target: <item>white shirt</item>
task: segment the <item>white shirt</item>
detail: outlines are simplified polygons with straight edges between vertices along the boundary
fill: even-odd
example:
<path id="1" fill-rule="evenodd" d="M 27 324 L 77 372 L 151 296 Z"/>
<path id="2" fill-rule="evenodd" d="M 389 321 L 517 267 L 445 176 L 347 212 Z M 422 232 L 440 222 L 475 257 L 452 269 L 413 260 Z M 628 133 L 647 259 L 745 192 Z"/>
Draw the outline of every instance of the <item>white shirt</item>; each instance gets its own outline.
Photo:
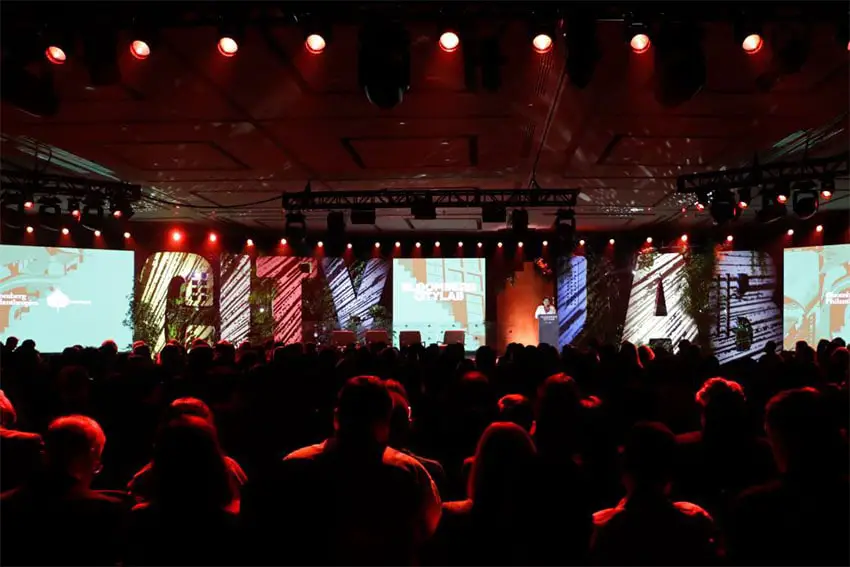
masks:
<path id="1" fill-rule="evenodd" d="M 555 307 L 550 304 L 548 313 L 543 305 L 539 305 L 536 310 L 534 315 L 535 319 L 539 319 L 540 315 L 545 314 L 557 314 Z"/>

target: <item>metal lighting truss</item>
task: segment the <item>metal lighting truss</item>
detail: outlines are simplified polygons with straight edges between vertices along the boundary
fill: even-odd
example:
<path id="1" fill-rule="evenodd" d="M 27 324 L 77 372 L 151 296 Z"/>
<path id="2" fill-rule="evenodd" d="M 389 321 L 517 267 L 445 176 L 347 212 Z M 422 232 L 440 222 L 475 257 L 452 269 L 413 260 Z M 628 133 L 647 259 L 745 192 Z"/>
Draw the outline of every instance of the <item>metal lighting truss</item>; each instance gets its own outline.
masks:
<path id="1" fill-rule="evenodd" d="M 444 208 L 458 208 L 496 206 L 519 208 L 550 207 L 571 208 L 575 206 L 580 189 L 529 189 L 507 190 L 485 190 L 474 188 L 450 189 L 382 190 L 377 191 L 363 190 L 323 192 L 312 192 L 284 193 L 281 198 L 282 208 L 288 211 L 311 210 L 359 210 L 403 208 L 426 204 Z"/>
<path id="2" fill-rule="evenodd" d="M 141 186 L 127 183 L 57 175 L 48 175 L 25 171 L 15 171 L 4 169 L 0 171 L 0 186 L 4 195 L 9 193 L 26 192 L 34 196 L 68 197 L 81 199 L 91 195 L 98 195 L 106 199 L 120 197 L 132 203 L 141 199 Z"/>
<path id="3" fill-rule="evenodd" d="M 735 189 L 765 185 L 769 186 L 782 182 L 792 183 L 848 175 L 850 171 L 850 151 L 829 157 L 808 159 L 798 162 L 781 162 L 720 171 L 699 173 L 680 176 L 677 180 L 677 192 L 688 193 L 708 192 L 727 189 Z"/>

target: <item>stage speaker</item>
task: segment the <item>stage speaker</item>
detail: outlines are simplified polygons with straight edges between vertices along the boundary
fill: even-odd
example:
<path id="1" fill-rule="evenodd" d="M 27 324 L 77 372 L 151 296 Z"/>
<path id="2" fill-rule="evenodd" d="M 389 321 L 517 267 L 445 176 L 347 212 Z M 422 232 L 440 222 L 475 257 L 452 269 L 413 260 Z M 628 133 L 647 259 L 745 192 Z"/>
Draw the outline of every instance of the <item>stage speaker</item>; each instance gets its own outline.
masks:
<path id="1" fill-rule="evenodd" d="M 372 330 L 366 332 L 365 339 L 367 344 L 376 344 L 374 343 L 389 345 L 390 343 L 389 336 L 386 330 Z"/>
<path id="2" fill-rule="evenodd" d="M 336 330 L 332 332 L 332 344 L 337 347 L 346 347 L 352 344 L 357 344 L 357 339 L 356 335 L 353 331 L 343 330 Z"/>
<path id="3" fill-rule="evenodd" d="M 301 262 L 299 265 L 299 271 L 304 274 L 310 274 L 312 270 L 312 263 L 308 262 Z"/>
<path id="4" fill-rule="evenodd" d="M 450 344 L 465 344 L 465 332 L 457 330 L 452 330 L 448 331 L 445 331 L 443 343 L 447 345 Z"/>
<path id="5" fill-rule="evenodd" d="M 399 334 L 399 343 L 401 347 L 410 346 L 422 343 L 421 334 L 419 331 L 401 331 Z"/>

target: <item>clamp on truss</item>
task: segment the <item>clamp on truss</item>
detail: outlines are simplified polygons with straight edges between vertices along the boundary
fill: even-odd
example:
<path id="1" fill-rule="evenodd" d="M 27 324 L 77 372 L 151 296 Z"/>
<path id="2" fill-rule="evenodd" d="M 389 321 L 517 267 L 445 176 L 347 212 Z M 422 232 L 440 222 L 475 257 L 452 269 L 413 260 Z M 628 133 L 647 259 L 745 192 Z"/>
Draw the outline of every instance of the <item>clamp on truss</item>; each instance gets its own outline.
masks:
<path id="1" fill-rule="evenodd" d="M 715 190 L 734 189 L 773 184 L 815 180 L 846 175 L 850 174 L 850 151 L 828 157 L 807 159 L 800 162 L 782 162 L 721 171 L 698 173 L 677 177 L 677 192 L 684 193 L 710 192 Z"/>
<path id="2" fill-rule="evenodd" d="M 311 210 L 363 210 L 395 208 L 408 208 L 425 204 L 445 208 L 462 208 L 495 206 L 519 208 L 548 207 L 574 208 L 580 189 L 527 189 L 505 190 L 484 190 L 476 188 L 457 188 L 453 189 L 384 190 L 374 191 L 365 190 L 349 191 L 283 193 L 281 199 L 282 208 L 288 211 Z"/>

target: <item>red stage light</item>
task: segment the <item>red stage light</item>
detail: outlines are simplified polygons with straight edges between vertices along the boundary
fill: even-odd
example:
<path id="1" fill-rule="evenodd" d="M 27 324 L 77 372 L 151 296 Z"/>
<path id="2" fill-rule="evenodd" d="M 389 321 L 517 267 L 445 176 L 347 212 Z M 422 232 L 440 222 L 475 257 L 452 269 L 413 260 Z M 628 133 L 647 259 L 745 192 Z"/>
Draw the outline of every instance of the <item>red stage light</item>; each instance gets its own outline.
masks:
<path id="1" fill-rule="evenodd" d="M 780 204 L 784 204 L 787 202 L 788 198 L 788 196 L 783 194 L 779 194 L 778 196 L 777 194 L 777 200 Z"/>
<path id="2" fill-rule="evenodd" d="M 352 249 L 353 247 L 352 243 L 348 243 L 347 245 L 347 249 Z"/>
<path id="3" fill-rule="evenodd" d="M 762 37 L 758 34 L 750 34 L 743 40 L 742 45 L 743 50 L 747 53 L 751 55 L 757 53 L 762 49 L 764 42 Z"/>
<path id="4" fill-rule="evenodd" d="M 133 57 L 139 60 L 145 60 L 149 56 L 151 51 L 149 45 L 145 42 L 141 40 L 134 40 L 131 44 L 130 51 Z"/>
<path id="5" fill-rule="evenodd" d="M 699 203 L 699 201 L 696 205 L 696 210 L 701 212 L 705 210 L 705 206 L 703 203 Z"/>
<path id="6" fill-rule="evenodd" d="M 253 240 L 249 238 L 249 239 L 246 240 L 246 246 L 249 247 L 253 247 L 254 245 L 254 244 Z"/>
<path id="7" fill-rule="evenodd" d="M 121 218 L 122 214 L 123 213 L 119 210 L 115 210 L 112 214 L 114 218 L 119 219 L 117 218 Z"/>
<path id="8" fill-rule="evenodd" d="M 478 242 L 477 245 L 478 248 L 482 248 L 483 247 L 483 243 L 482 242 Z M 459 246 L 461 245 L 460 243 Z"/>
<path id="9" fill-rule="evenodd" d="M 131 233 L 129 232 L 124 232 L 123 235 L 125 239 L 130 239 L 131 237 Z"/>
<path id="10" fill-rule="evenodd" d="M 33 208 L 34 204 L 33 201 L 28 201 L 30 200 L 26 201 L 25 201 L 23 205 L 25 209 L 29 209 Z"/>
<path id="11" fill-rule="evenodd" d="M 435 247 L 438 248 L 440 247 L 440 242 L 438 241 L 435 242 Z"/>
<path id="12" fill-rule="evenodd" d="M 518 246 L 519 248 L 523 248 L 524 245 L 523 242 L 518 242 Z"/>
<path id="13" fill-rule="evenodd" d="M 441 49 L 445 52 L 450 53 L 455 51 L 458 47 L 460 42 L 459 37 L 455 32 L 451 31 L 447 31 L 442 33 L 439 39 L 439 45 Z"/>
<path id="14" fill-rule="evenodd" d="M 829 200 L 832 196 L 832 191 L 828 190 L 822 190 L 821 193 L 821 197 L 827 200 Z"/>
<path id="15" fill-rule="evenodd" d="M 173 230 L 171 236 L 172 241 L 176 242 L 180 242 L 183 238 L 183 234 L 178 230 Z"/>
<path id="16" fill-rule="evenodd" d="M 27 226 L 26 228 L 26 232 L 30 234 L 34 232 L 34 228 L 31 226 Z"/>
<path id="17" fill-rule="evenodd" d="M 280 244 L 283 246 L 287 245 L 287 240 L 286 238 L 282 238 L 280 241 Z"/>
<path id="18" fill-rule="evenodd" d="M 580 240 L 579 241 L 579 246 L 583 246 L 585 245 L 585 241 L 586 240 L 582 239 Z"/>
<path id="19" fill-rule="evenodd" d="M 651 244 L 653 242 L 653 238 L 651 237 L 647 237 L 646 239 L 646 243 Z"/>
<path id="20" fill-rule="evenodd" d="M 395 243 L 395 247 L 398 248 L 400 248 L 401 244 L 399 241 L 396 241 Z"/>
<path id="21" fill-rule="evenodd" d="M 212 232 L 210 234 L 209 232 L 208 238 L 209 242 L 213 243 L 217 241 L 217 237 L 216 233 Z"/>
<path id="22" fill-rule="evenodd" d="M 731 243 L 732 241 L 733 243 L 734 237 L 732 235 L 728 235 L 726 238 L 726 241 Z"/>
<path id="23" fill-rule="evenodd" d="M 64 235 L 68 235 L 70 231 L 69 230 L 68 228 L 63 228 L 62 227 L 61 232 Z"/>
<path id="24" fill-rule="evenodd" d="M 683 234 L 680 238 L 681 241 L 683 242 L 687 242 L 688 240 L 688 236 L 687 234 Z"/>
<path id="25" fill-rule="evenodd" d="M 823 226 L 821 225 L 817 225 L 815 229 L 816 231 L 816 232 L 820 233 L 823 232 Z"/>
<path id="26" fill-rule="evenodd" d="M 611 238 L 610 240 L 609 238 L 609 245 L 614 245 L 615 243 L 615 239 Z"/>
<path id="27" fill-rule="evenodd" d="M 638 33 L 633 36 L 630 41 L 630 45 L 632 49 L 635 53 L 640 54 L 645 53 L 650 48 L 651 44 L 650 39 L 648 35 L 642 33 Z"/>
<path id="28" fill-rule="evenodd" d="M 497 245 L 498 248 L 502 248 L 503 247 L 503 243 L 502 242 L 498 242 Z"/>
<path id="29" fill-rule="evenodd" d="M 463 247 L 463 241 L 459 241 L 458 243 L 458 247 Z"/>
<path id="30" fill-rule="evenodd" d="M 786 234 L 788 235 L 786 236 L 793 236 L 794 234 L 794 230 L 789 228 Z"/>
<path id="31" fill-rule="evenodd" d="M 421 248 L 421 244 L 420 242 L 416 242 L 415 245 L 416 249 Z"/>
<path id="32" fill-rule="evenodd" d="M 235 55 L 238 50 L 238 44 L 234 38 L 228 37 L 223 37 L 219 39 L 217 46 L 219 53 L 226 57 L 231 57 Z"/>
<path id="33" fill-rule="evenodd" d="M 322 53 L 326 46 L 326 42 L 322 35 L 316 34 L 310 34 L 305 41 L 305 46 L 308 52 L 312 54 L 318 54 Z"/>
<path id="34" fill-rule="evenodd" d="M 549 241 L 545 240 L 542 243 L 542 244 L 544 247 L 548 246 L 548 242 Z"/>
<path id="35" fill-rule="evenodd" d="M 46 57 L 50 63 L 54 64 L 59 65 L 63 64 L 66 60 L 66 55 L 63 49 L 59 48 L 61 47 L 51 45 L 46 49 L 45 53 Z"/>
<path id="36" fill-rule="evenodd" d="M 747 209 L 749 205 L 747 201 L 743 200 L 742 200 L 738 202 L 738 206 L 742 209 Z"/>
<path id="37" fill-rule="evenodd" d="M 324 247 L 323 241 L 318 241 L 317 243 L 317 247 L 322 248 Z"/>
<path id="38" fill-rule="evenodd" d="M 534 49 L 537 53 L 544 54 L 550 51 L 553 47 L 554 43 L 552 37 L 547 34 L 538 34 L 533 38 L 532 42 Z"/>
<path id="39" fill-rule="evenodd" d="M 102 233 L 101 232 L 100 230 L 95 230 L 94 232 L 94 236 L 96 237 L 100 237 Z"/>
<path id="40" fill-rule="evenodd" d="M 80 210 L 79 210 L 76 209 L 71 212 L 72 216 L 76 218 L 80 217 L 81 213 Z"/>
<path id="41" fill-rule="evenodd" d="M 381 246 L 380 242 L 375 242 L 374 246 L 375 246 L 376 249 L 381 247 Z"/>

